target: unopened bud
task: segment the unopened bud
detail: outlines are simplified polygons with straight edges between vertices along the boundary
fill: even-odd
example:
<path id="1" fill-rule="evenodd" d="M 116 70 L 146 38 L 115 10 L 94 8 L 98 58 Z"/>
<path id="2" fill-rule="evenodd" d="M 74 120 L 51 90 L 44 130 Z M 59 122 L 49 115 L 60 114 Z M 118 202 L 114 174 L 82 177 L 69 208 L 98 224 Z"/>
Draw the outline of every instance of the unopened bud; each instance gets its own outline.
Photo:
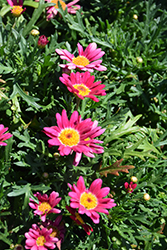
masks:
<path id="1" fill-rule="evenodd" d="M 56 152 L 57 153 L 54 153 L 55 160 L 57 161 L 59 159 L 60 155 L 60 154 Z"/>
<path id="2" fill-rule="evenodd" d="M 143 197 L 145 199 L 143 200 L 149 201 L 151 197 L 150 196 L 148 193 L 145 193 Z"/>
<path id="3" fill-rule="evenodd" d="M 133 176 L 131 177 L 131 181 L 135 183 L 136 182 L 138 181 L 137 177 Z"/>
<path id="4" fill-rule="evenodd" d="M 42 175 L 46 180 L 49 176 L 50 175 L 46 172 L 45 171 Z"/>
<path id="5" fill-rule="evenodd" d="M 138 18 L 138 17 L 135 13 L 133 16 L 133 19 L 137 20 Z"/>
<path id="6" fill-rule="evenodd" d="M 44 48 L 47 44 L 49 42 L 46 36 L 44 35 L 43 35 L 39 37 L 38 42 L 38 47 L 40 48 Z"/>
<path id="7" fill-rule="evenodd" d="M 30 33 L 31 35 L 36 36 L 40 34 L 40 32 L 36 29 L 32 29 Z"/>
<path id="8" fill-rule="evenodd" d="M 140 57 L 138 57 L 136 58 L 137 62 L 142 63 L 143 63 L 143 59 Z"/>
<path id="9" fill-rule="evenodd" d="M 17 244 L 15 245 L 13 250 L 24 250 L 23 246 L 19 244 Z"/>

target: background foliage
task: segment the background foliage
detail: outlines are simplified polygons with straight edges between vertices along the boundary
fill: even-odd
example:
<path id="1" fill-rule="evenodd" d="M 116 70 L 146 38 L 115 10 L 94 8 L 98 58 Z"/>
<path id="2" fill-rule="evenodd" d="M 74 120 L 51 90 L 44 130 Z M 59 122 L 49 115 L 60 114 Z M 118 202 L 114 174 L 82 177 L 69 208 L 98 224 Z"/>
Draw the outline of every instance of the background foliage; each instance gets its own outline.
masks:
<path id="1" fill-rule="evenodd" d="M 5 0 L 1 0 L 0 21 L 0 123 L 9 128 L 9 132 L 14 136 L 8 140 L 8 146 L 0 148 L 0 231 L 1 249 L 10 249 L 11 244 L 25 244 L 24 233 L 37 221 L 28 205 L 29 199 L 34 192 L 46 192 L 57 191 L 62 198 L 61 207 L 66 228 L 65 240 L 61 249 L 145 249 L 167 249 L 167 228 L 166 224 L 167 216 L 167 178 L 166 171 L 167 158 L 166 154 L 167 136 L 166 128 L 167 114 L 167 46 L 166 42 L 167 28 L 167 6 L 166 1 L 152 1 L 99 0 L 88 1 L 80 0 L 81 10 L 77 11 L 76 15 L 71 15 L 59 8 L 60 14 L 47 23 L 45 7 L 49 5 L 42 0 L 38 3 L 31 0 L 23 2 L 27 10 L 18 18 L 14 18 L 10 12 L 10 7 Z M 48 148 L 47 142 L 48 138 L 42 131 L 43 127 L 48 127 L 56 124 L 55 114 L 65 109 L 69 115 L 77 108 L 75 98 L 59 80 L 62 70 L 58 65 L 61 61 L 54 49 L 66 49 L 73 54 L 77 51 L 76 46 L 79 41 L 85 49 L 93 41 L 106 53 L 103 57 L 103 65 L 107 67 L 107 72 L 94 72 L 95 78 L 105 84 L 107 95 L 100 98 L 100 102 L 96 103 L 87 98 L 78 106 L 78 111 L 84 120 L 89 117 L 93 120 L 98 120 L 100 126 L 106 129 L 105 133 L 100 136 L 105 150 L 103 154 L 97 155 L 93 160 L 84 156 L 77 168 L 72 165 L 74 155 L 63 157 L 54 157 L 58 151 L 57 147 Z M 103 186 L 109 186 L 117 206 L 111 209 L 109 216 L 101 215 L 100 225 L 92 225 L 94 232 L 88 237 L 81 228 L 73 227 L 65 207 L 69 202 L 67 183 L 75 183 L 81 174 L 84 178 L 86 183 L 90 184 L 93 180 L 99 177 L 103 179 Z M 31 36 L 30 32 L 34 27 L 49 38 L 49 42 L 44 49 L 37 48 L 38 37 Z M 130 181 L 130 176 L 136 176 L 138 180 L 137 187 L 132 194 L 127 194 L 123 184 Z M 143 193 L 149 193 L 151 199 L 147 202 L 143 198 Z M 121 171 L 129 168 L 124 166 L 135 166 L 126 173 Z M 120 166 L 113 164 L 122 158 Z M 48 173 L 48 178 L 44 177 L 43 173 Z M 118 171 L 118 176 L 114 175 L 114 171 Z M 138 58 L 142 58 L 142 63 Z"/>

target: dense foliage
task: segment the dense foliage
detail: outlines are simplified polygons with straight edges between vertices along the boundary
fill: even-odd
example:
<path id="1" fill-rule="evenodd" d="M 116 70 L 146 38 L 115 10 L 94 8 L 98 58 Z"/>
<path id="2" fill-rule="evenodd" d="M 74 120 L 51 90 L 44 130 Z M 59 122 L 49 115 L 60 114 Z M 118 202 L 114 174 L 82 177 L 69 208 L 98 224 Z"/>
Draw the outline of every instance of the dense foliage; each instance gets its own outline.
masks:
<path id="1" fill-rule="evenodd" d="M 58 13 L 48 21 L 47 9 L 55 5 L 43 0 L 38 1 L 26 0 L 23 3 L 24 12 L 16 18 L 12 13 L 10 4 L 5 0 L 1 0 L 0 20 L 0 122 L 13 136 L 6 140 L 7 146 L 0 146 L 0 238 L 1 250 L 17 249 L 20 244 L 24 249 L 26 239 L 25 235 L 34 224 L 40 225 L 41 221 L 39 216 L 34 216 L 33 210 L 29 205 L 30 200 L 39 204 L 35 193 L 50 195 L 53 191 L 58 192 L 61 199 L 56 208 L 61 210 L 64 238 L 61 243 L 61 249 L 77 250 L 82 249 L 122 249 L 167 250 L 167 244 L 167 172 L 166 168 L 167 162 L 167 70 L 167 1 L 142 0 L 88 1 L 81 0 L 76 4 L 82 6 L 73 14 L 62 8 L 61 0 L 58 4 Z M 82 120 L 77 123 L 83 123 L 88 120 L 97 121 L 101 130 L 95 139 L 104 142 L 96 144 L 104 148 L 104 152 L 94 153 L 94 159 L 83 153 L 81 159 L 74 167 L 75 148 L 68 154 L 63 155 L 55 143 L 53 147 L 48 146 L 49 135 L 43 131 L 45 127 L 60 126 L 55 116 L 58 112 L 61 116 L 64 109 L 69 119 L 77 111 Z M 85 49 L 92 43 L 105 52 L 101 59 L 101 65 L 108 69 L 100 71 L 95 69 L 90 74 L 96 82 L 101 81 L 105 86 L 106 95 L 98 95 L 99 102 L 87 97 L 80 99 L 74 91 L 74 86 L 70 91 L 60 79 L 65 69 L 59 66 L 66 63 L 55 50 L 59 51 L 66 50 L 77 57 L 78 53 L 78 43 Z M 87 235 L 81 222 L 75 223 L 70 217 L 70 213 L 66 206 L 70 206 L 70 188 L 68 184 L 76 183 L 81 175 L 88 189 L 93 181 L 100 178 L 103 182 L 102 187 L 110 187 L 108 198 L 114 199 L 116 205 L 108 210 L 110 214 L 100 213 L 100 222 L 96 223 L 85 214 L 81 215 L 83 220 L 94 231 Z M 130 191 L 126 183 L 134 182 L 138 185 Z M 55 220 L 58 215 L 53 213 L 46 215 L 51 220 Z M 90 134 L 93 129 L 91 122 L 87 122 Z M 80 69 L 72 69 L 71 72 L 88 72 Z M 83 138 L 83 144 L 88 139 Z M 84 146 L 90 147 L 90 142 Z"/>

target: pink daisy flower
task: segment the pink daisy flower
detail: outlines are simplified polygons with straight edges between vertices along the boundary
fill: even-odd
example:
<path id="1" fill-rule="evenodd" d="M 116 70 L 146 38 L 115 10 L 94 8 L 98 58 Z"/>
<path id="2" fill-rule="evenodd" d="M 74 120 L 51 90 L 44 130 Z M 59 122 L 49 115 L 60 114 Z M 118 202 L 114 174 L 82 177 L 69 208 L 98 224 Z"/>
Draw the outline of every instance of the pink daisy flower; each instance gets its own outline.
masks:
<path id="1" fill-rule="evenodd" d="M 93 228 L 84 222 L 80 215 L 77 213 L 76 209 L 74 209 L 68 206 L 66 206 L 66 208 L 72 215 L 71 214 L 70 218 L 75 221 L 78 225 L 81 225 L 87 234 L 90 235 L 91 233 L 92 231 L 93 233 Z"/>
<path id="2" fill-rule="evenodd" d="M 82 155 L 82 153 L 89 157 L 95 157 L 93 153 L 95 153 L 99 154 L 104 152 L 104 148 L 100 146 L 95 144 L 96 143 L 103 143 L 102 141 L 94 139 L 97 136 L 101 135 L 105 130 L 106 129 L 101 129 L 101 127 L 97 127 L 98 121 L 92 122 L 90 118 L 86 119 L 87 120 L 82 120 L 77 111 L 74 111 L 69 121 L 65 110 L 62 111 L 62 116 L 58 113 L 56 114 L 57 122 L 58 126 L 46 127 L 44 127 L 44 133 L 52 139 L 48 140 L 49 146 L 59 146 L 58 150 L 60 151 L 60 155 L 62 156 L 72 154 L 73 151 L 77 152 L 73 163 L 76 167 L 78 165 Z"/>
<path id="3" fill-rule="evenodd" d="M 13 15 L 13 16 L 18 17 L 27 9 L 25 7 L 23 10 L 23 0 L 17 0 L 19 1 L 15 0 L 7 0 L 8 4 L 12 7 L 11 12 Z"/>
<path id="4" fill-rule="evenodd" d="M 8 139 L 12 137 L 13 135 L 10 133 L 3 134 L 8 130 L 8 127 L 5 128 L 3 124 L 0 124 L 0 146 L 5 146 L 8 144 L 4 142 L 3 141 Z"/>
<path id="5" fill-rule="evenodd" d="M 25 237 L 27 238 L 25 243 L 26 243 L 25 247 L 26 249 L 37 250 L 42 250 L 55 249 L 56 247 L 57 246 L 53 243 L 56 243 L 58 240 L 59 239 L 55 237 L 51 237 L 50 234 L 52 233 L 52 229 L 50 228 L 49 230 L 43 227 L 44 228 L 39 228 L 35 223 L 34 225 L 33 223 L 32 228 L 29 229 L 29 232 L 25 233 Z"/>
<path id="6" fill-rule="evenodd" d="M 53 3 L 56 5 L 48 7 L 47 10 L 47 21 L 48 21 L 56 16 L 58 12 L 59 6 L 58 7 L 58 2 L 59 2 L 63 10 L 65 11 L 66 7 L 68 12 L 68 13 L 73 14 L 75 14 L 77 10 L 81 8 L 80 5 L 75 5 L 75 4 L 80 1 L 79 0 L 75 0 L 71 2 L 70 1 L 67 5 L 64 1 L 60 0 L 45 0 L 49 3 Z"/>
<path id="7" fill-rule="evenodd" d="M 70 70 L 72 70 L 78 68 L 83 71 L 87 71 L 92 72 L 95 70 L 93 69 L 100 71 L 104 71 L 108 69 L 104 66 L 100 65 L 102 62 L 102 60 L 97 60 L 102 57 L 105 53 L 105 52 L 100 50 L 102 49 L 100 48 L 97 49 L 97 44 L 93 42 L 94 43 L 90 43 L 87 48 L 83 52 L 83 48 L 80 44 L 80 43 L 77 44 L 79 55 L 76 57 L 65 49 L 59 50 L 61 49 L 56 49 L 56 51 L 60 56 L 60 58 L 68 61 L 70 63 L 64 64 L 60 64 L 59 66 L 63 68 L 67 68 Z"/>
<path id="8" fill-rule="evenodd" d="M 108 214 L 110 214 L 109 213 L 107 209 L 113 208 L 112 207 L 116 206 L 113 199 L 109 198 L 102 198 L 109 194 L 110 189 L 109 187 L 101 188 L 102 184 L 102 180 L 98 179 L 94 180 L 90 186 L 90 188 L 86 189 L 84 182 L 84 180 L 82 176 L 80 176 L 76 186 L 74 183 L 72 187 L 72 185 L 68 183 L 69 188 L 73 191 L 67 194 L 71 197 L 70 202 L 70 206 L 75 209 L 78 208 L 78 213 L 80 214 L 84 214 L 84 213 L 92 219 L 95 224 L 99 224 L 99 215 L 97 212 Z"/>
<path id="9" fill-rule="evenodd" d="M 33 200 L 30 197 L 30 201 L 29 206 L 33 209 L 35 209 L 34 214 L 40 216 L 42 221 L 45 222 L 46 218 L 46 215 L 52 213 L 60 213 L 61 211 L 61 210 L 54 208 L 60 201 L 61 200 L 60 196 L 58 199 L 59 193 L 56 192 L 54 191 L 50 194 L 49 198 L 47 194 L 45 194 L 41 195 L 38 191 L 36 194 L 33 195 L 39 200 L 39 204 L 38 204 Z"/>
<path id="10" fill-rule="evenodd" d="M 75 94 L 80 98 L 83 100 L 86 97 L 88 97 L 92 99 L 93 101 L 98 102 L 99 102 L 99 99 L 95 97 L 95 95 L 99 95 L 102 96 L 106 95 L 106 93 L 104 89 L 102 89 L 106 86 L 100 82 L 102 81 L 94 82 L 95 77 L 90 75 L 89 71 L 82 73 L 77 72 L 75 75 L 75 73 L 71 73 L 70 76 L 67 74 L 63 74 L 62 77 L 59 78 L 62 83 L 66 85 L 69 91 Z"/>
<path id="11" fill-rule="evenodd" d="M 57 246 L 59 250 L 61 249 L 61 244 L 64 240 L 65 230 L 66 232 L 63 221 L 62 220 L 62 215 L 60 215 L 54 220 L 56 221 L 52 221 L 48 220 L 47 221 L 42 223 L 44 227 L 48 229 L 48 231 L 51 227 L 52 231 L 52 234 L 51 232 L 50 237 L 54 237 L 58 238 L 58 242 L 57 240 L 56 245 Z"/>
<path id="12" fill-rule="evenodd" d="M 137 186 L 136 182 L 134 185 L 133 182 L 130 182 L 130 184 L 127 182 L 125 182 L 124 185 L 127 190 L 128 193 L 132 193 Z"/>

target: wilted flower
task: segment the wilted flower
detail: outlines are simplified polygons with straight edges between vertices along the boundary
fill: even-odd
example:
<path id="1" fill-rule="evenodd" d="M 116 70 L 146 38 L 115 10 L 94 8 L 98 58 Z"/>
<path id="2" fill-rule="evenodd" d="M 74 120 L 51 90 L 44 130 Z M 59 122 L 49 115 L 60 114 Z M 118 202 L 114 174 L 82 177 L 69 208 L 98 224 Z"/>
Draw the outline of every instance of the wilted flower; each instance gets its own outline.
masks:
<path id="1" fill-rule="evenodd" d="M 26 242 L 25 248 L 27 249 L 36 250 L 40 250 L 55 249 L 56 247 L 57 246 L 53 243 L 56 243 L 58 240 L 59 239 L 55 237 L 51 237 L 50 235 L 52 232 L 52 228 L 48 229 L 43 227 L 44 228 L 40 228 L 35 224 L 32 225 L 32 228 L 29 229 L 29 232 L 25 233 L 25 237 L 27 238 L 25 244 Z"/>
<path id="2" fill-rule="evenodd" d="M 98 143 L 102 143 L 102 141 L 94 139 L 96 137 L 102 134 L 105 130 L 106 129 L 101 129 L 101 127 L 97 127 L 98 123 L 97 121 L 92 122 L 90 118 L 86 119 L 87 120 L 82 120 L 77 111 L 74 111 L 69 121 L 65 110 L 62 111 L 62 116 L 58 113 L 56 114 L 57 122 L 58 126 L 46 127 L 44 127 L 44 133 L 52 139 L 48 140 L 49 146 L 59 146 L 58 150 L 60 151 L 60 155 L 62 156 L 71 154 L 74 150 L 76 153 L 73 165 L 77 166 L 78 165 L 82 155 L 82 153 L 89 157 L 95 157 L 93 153 L 95 153 L 99 154 L 104 152 L 104 151 L 103 147 L 95 144 Z"/>
<path id="3" fill-rule="evenodd" d="M 148 193 L 145 193 L 143 196 L 143 197 L 146 201 L 150 200 L 151 197 L 150 196 Z"/>
<path id="4" fill-rule="evenodd" d="M 58 7 L 58 2 L 59 2 L 63 10 L 65 10 L 67 8 L 68 13 L 73 14 L 75 14 L 77 10 L 81 8 L 80 5 L 75 5 L 75 4 L 80 1 L 79 0 L 75 0 L 67 4 L 64 1 L 60 0 L 45 0 L 49 3 L 53 3 L 56 5 L 48 7 L 47 10 L 47 21 L 48 21 L 56 16 L 58 12 L 59 6 Z"/>
<path id="5" fill-rule="evenodd" d="M 40 32 L 36 29 L 32 29 L 30 33 L 31 35 L 36 36 L 40 34 Z"/>
<path id="6" fill-rule="evenodd" d="M 3 124 L 0 124 L 0 146 L 5 146 L 8 144 L 4 142 L 3 141 L 8 139 L 13 136 L 11 133 L 8 133 L 4 134 L 8 129 L 8 127 L 5 128 Z"/>
<path id="7" fill-rule="evenodd" d="M 72 215 L 71 214 L 70 218 L 75 221 L 78 225 L 81 225 L 87 234 L 90 235 L 91 233 L 92 231 L 93 233 L 93 228 L 84 222 L 83 220 L 76 210 L 77 209 L 74 209 L 68 206 L 66 206 L 66 208 Z"/>
<path id="8" fill-rule="evenodd" d="M 136 176 L 132 176 L 131 179 L 132 182 L 137 182 L 138 180 Z"/>
<path id="9" fill-rule="evenodd" d="M 41 195 L 38 191 L 36 194 L 33 195 L 38 199 L 39 203 L 38 205 L 34 200 L 33 201 L 30 197 L 30 201 L 29 206 L 33 209 L 35 209 L 34 214 L 40 216 L 42 221 L 45 222 L 46 218 L 46 215 L 52 213 L 60 213 L 61 211 L 61 210 L 54 208 L 60 201 L 61 200 L 60 196 L 58 199 L 59 193 L 54 191 L 50 194 L 49 198 L 47 194 L 45 194 Z"/>
<path id="10" fill-rule="evenodd" d="M 110 214 L 109 213 L 107 209 L 113 208 L 112 207 L 116 206 L 113 199 L 109 198 L 102 198 L 106 196 L 107 196 L 110 190 L 110 188 L 109 187 L 101 188 L 102 184 L 102 180 L 98 179 L 94 180 L 90 186 L 90 188 L 86 189 L 84 182 L 84 180 L 82 176 L 80 176 L 78 182 L 77 180 L 77 185 L 73 184 L 73 187 L 72 185 L 68 183 L 69 188 L 73 191 L 68 193 L 68 194 L 71 198 L 70 202 L 70 206 L 75 209 L 78 208 L 78 213 L 80 214 L 84 214 L 84 213 L 92 219 L 95 224 L 99 223 L 99 215 L 97 212 L 101 213 Z"/>
<path id="11" fill-rule="evenodd" d="M 38 47 L 40 48 L 44 48 L 48 43 L 49 42 L 46 36 L 45 35 L 41 35 L 38 40 Z"/>
<path id="12" fill-rule="evenodd" d="M 48 229 L 52 228 L 52 234 L 51 232 L 50 237 L 54 237 L 58 238 L 58 242 L 57 240 L 56 244 L 59 250 L 61 249 L 61 244 L 64 240 L 65 230 L 66 232 L 64 225 L 64 223 L 62 221 L 62 215 L 60 215 L 54 220 L 56 221 L 52 221 L 48 220 L 47 221 L 42 223 L 44 227 L 46 227 Z"/>
<path id="13" fill-rule="evenodd" d="M 71 73 L 70 76 L 66 74 L 63 74 L 62 77 L 59 78 L 61 82 L 65 84 L 70 92 L 74 93 L 75 94 L 80 98 L 83 99 L 86 97 L 88 97 L 92 99 L 93 101 L 97 102 L 100 100 L 94 96 L 96 95 L 98 95 L 102 96 L 106 95 L 106 93 L 104 89 L 102 89 L 106 86 L 100 82 L 102 81 L 94 82 L 95 77 L 90 75 L 90 73 L 88 72 L 81 73 L 77 72 L 75 75 L 75 73 Z"/>
<path id="14" fill-rule="evenodd" d="M 18 3 L 17 0 L 7 0 L 8 4 L 12 7 L 11 12 L 13 15 L 13 16 L 18 17 L 27 9 L 25 7 L 23 10 L 23 0 L 18 0 Z"/>
<path id="15" fill-rule="evenodd" d="M 90 43 L 87 48 L 83 52 L 83 48 L 80 44 L 80 43 L 77 44 L 79 55 L 76 57 L 65 49 L 59 50 L 61 49 L 56 49 L 56 51 L 60 56 L 60 58 L 66 60 L 71 63 L 63 64 L 58 65 L 63 68 L 68 68 L 69 70 L 78 68 L 84 71 L 85 71 L 93 72 L 94 70 L 103 71 L 107 70 L 108 69 L 104 66 L 100 65 L 102 62 L 102 60 L 97 60 L 102 57 L 105 53 L 105 52 L 100 50 L 102 49 L 100 48 L 97 49 L 97 44 L 93 42 L 94 43 Z"/>
<path id="16" fill-rule="evenodd" d="M 19 244 L 16 244 L 13 249 L 14 250 L 24 250 L 23 246 Z"/>
<path id="17" fill-rule="evenodd" d="M 132 193 L 133 191 L 137 186 L 137 184 L 133 184 L 133 182 L 129 182 L 131 183 L 129 185 L 128 182 L 125 182 L 124 185 L 127 190 L 128 193 Z"/>

